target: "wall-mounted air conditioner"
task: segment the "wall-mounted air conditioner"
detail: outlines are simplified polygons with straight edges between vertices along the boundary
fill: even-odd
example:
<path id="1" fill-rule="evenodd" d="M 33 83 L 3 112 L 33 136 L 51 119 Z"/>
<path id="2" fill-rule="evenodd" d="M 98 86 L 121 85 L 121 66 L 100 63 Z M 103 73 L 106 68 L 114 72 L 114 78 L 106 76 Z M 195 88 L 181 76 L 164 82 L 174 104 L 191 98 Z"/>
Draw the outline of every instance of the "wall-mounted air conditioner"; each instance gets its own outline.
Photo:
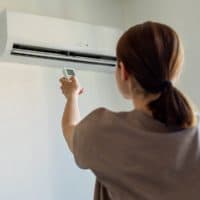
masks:
<path id="1" fill-rule="evenodd" d="M 111 72 L 113 71 L 116 64 L 116 59 L 115 52 L 117 41 L 123 31 L 116 29 L 102 26 L 92 25 L 85 23 L 76 22 L 71 20 L 67 20 L 55 18 L 9 11 L 5 10 L 0 15 L 0 61 L 4 61 L 21 63 L 35 65 L 40 65 L 60 67 L 64 67 L 68 66 L 83 70 L 91 70 Z"/>

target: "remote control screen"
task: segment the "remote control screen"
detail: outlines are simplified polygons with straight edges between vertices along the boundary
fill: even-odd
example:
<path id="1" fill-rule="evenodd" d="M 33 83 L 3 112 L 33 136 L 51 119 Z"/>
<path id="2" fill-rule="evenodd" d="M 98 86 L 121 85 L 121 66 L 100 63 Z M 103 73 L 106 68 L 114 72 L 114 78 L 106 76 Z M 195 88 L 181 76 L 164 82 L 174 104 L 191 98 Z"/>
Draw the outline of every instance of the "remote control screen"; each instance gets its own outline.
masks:
<path id="1" fill-rule="evenodd" d="M 67 69 L 67 71 L 68 75 L 73 76 L 75 75 L 74 71 L 69 69 Z"/>

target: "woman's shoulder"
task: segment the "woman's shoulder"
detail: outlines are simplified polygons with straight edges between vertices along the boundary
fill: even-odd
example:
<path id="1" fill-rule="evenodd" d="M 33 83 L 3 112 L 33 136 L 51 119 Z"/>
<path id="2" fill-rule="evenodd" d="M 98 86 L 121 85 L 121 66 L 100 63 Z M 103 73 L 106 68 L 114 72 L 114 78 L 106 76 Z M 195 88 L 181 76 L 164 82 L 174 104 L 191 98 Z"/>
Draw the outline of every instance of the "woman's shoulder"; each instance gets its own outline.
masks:
<path id="1" fill-rule="evenodd" d="M 100 107 L 93 110 L 93 111 L 89 113 L 88 118 L 89 119 L 93 119 L 93 121 L 100 122 L 107 120 L 106 121 L 108 120 L 106 119 L 111 119 L 115 114 L 116 113 L 104 107 Z"/>
<path id="2" fill-rule="evenodd" d="M 89 113 L 81 120 L 79 124 L 85 123 L 89 123 L 94 124 L 96 122 L 100 122 L 102 117 L 104 117 L 108 115 L 109 115 L 110 111 L 109 113 L 109 110 L 103 107 L 100 107 L 95 109 Z"/>
<path id="3" fill-rule="evenodd" d="M 98 107 L 100 108 L 97 108 L 92 111 L 81 120 L 79 124 L 81 127 L 81 125 L 93 127 L 102 127 L 102 126 L 106 127 L 111 125 L 118 124 L 125 120 L 125 121 L 129 120 L 130 116 L 129 113 L 131 112 L 127 112 L 121 111 L 119 112 L 113 111 L 107 108 L 103 107 Z"/>
<path id="4" fill-rule="evenodd" d="M 130 112 L 123 112 L 121 111 L 117 112 L 104 107 L 100 107 L 98 108 L 97 108 L 90 113 L 91 116 L 104 117 L 122 117 L 126 115 L 128 115 L 126 114 Z"/>
<path id="5" fill-rule="evenodd" d="M 100 107 L 98 108 L 97 108 L 90 113 L 88 118 L 91 123 L 97 127 L 97 126 L 100 127 L 105 126 L 103 127 L 108 127 L 121 124 L 125 121 L 129 121 L 132 116 L 131 112 L 119 111 L 114 111 L 104 107 Z"/>

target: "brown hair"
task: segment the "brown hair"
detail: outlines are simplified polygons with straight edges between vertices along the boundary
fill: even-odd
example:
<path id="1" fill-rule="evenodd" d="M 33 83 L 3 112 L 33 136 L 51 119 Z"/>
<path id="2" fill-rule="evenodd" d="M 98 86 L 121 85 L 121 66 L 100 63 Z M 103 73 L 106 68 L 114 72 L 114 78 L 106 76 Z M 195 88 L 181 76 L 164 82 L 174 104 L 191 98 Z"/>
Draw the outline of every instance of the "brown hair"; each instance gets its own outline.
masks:
<path id="1" fill-rule="evenodd" d="M 117 59 L 123 63 L 128 73 L 133 75 L 133 79 L 139 84 L 146 94 L 161 94 L 158 98 L 149 103 L 148 107 L 152 112 L 154 118 L 164 123 L 168 126 L 177 126 L 183 128 L 193 127 L 195 124 L 195 116 L 193 111 L 185 96 L 176 88 L 173 86 L 172 82 L 176 77 L 179 72 L 183 62 L 184 54 L 180 39 L 174 30 L 168 26 L 163 24 L 152 22 L 145 22 L 145 23 L 137 25 L 131 28 L 123 34 L 118 43 L 117 50 Z"/>

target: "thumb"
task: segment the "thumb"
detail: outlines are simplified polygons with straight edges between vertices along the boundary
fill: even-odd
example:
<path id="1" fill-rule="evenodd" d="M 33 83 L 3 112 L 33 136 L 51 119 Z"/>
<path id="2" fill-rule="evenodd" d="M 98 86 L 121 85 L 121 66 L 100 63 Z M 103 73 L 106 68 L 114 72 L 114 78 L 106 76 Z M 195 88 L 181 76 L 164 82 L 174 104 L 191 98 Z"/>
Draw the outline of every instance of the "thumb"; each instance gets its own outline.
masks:
<path id="1" fill-rule="evenodd" d="M 84 88 L 82 88 L 79 93 L 80 96 L 84 91 Z"/>
<path id="2" fill-rule="evenodd" d="M 77 77 L 76 76 L 72 76 L 68 79 L 72 81 L 77 81 Z"/>

